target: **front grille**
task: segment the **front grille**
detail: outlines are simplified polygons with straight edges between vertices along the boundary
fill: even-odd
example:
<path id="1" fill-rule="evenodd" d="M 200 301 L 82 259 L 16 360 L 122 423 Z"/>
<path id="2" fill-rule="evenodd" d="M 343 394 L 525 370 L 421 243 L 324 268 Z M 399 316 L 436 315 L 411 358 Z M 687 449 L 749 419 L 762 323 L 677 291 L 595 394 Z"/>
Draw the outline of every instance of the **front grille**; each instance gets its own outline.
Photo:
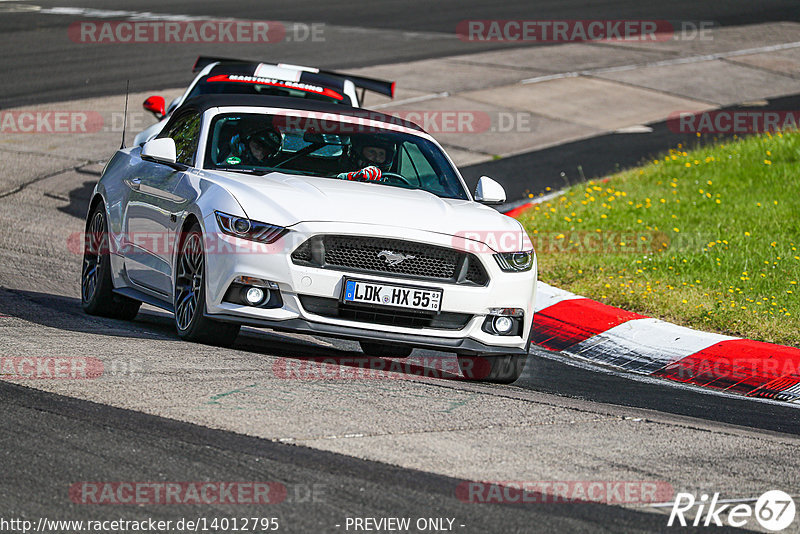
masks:
<path id="1" fill-rule="evenodd" d="M 310 238 L 294 251 L 291 256 L 294 263 L 324 268 L 430 280 L 440 281 L 449 283 L 470 284 L 485 286 L 489 279 L 487 274 L 480 261 L 474 255 L 449 248 L 401 240 L 354 236 L 323 235 Z M 393 265 L 389 260 L 401 254 L 407 258 Z"/>
<path id="2" fill-rule="evenodd" d="M 306 311 L 326 317 L 336 318 L 360 322 L 402 327 L 419 328 L 427 328 L 447 330 L 459 330 L 465 327 L 473 317 L 471 314 L 444 312 L 433 314 L 411 310 L 386 309 L 363 306 L 341 304 L 338 299 L 303 295 L 299 295 L 300 303 Z"/>

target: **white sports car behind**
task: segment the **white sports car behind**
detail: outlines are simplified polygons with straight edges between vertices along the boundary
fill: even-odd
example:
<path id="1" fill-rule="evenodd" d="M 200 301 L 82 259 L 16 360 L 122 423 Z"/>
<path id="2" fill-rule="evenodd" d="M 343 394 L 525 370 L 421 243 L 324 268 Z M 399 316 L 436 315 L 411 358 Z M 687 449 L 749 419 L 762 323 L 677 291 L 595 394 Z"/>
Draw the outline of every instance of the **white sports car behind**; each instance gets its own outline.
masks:
<path id="1" fill-rule="evenodd" d="M 395 86 L 394 82 L 301 66 L 280 63 L 274 64 L 233 59 L 199 56 L 192 71 L 198 73 L 182 95 L 171 102 L 167 108 L 164 97 L 153 95 L 143 102 L 144 109 L 153 113 L 160 120 L 135 136 L 134 144 L 141 145 L 159 134 L 174 111 L 188 99 L 205 94 L 253 94 L 289 96 L 319 100 L 360 108 L 365 92 L 369 91 L 393 98 Z"/>
<path id="2" fill-rule="evenodd" d="M 501 186 L 487 177 L 480 178 L 474 201 L 453 163 L 435 140 L 416 125 L 388 116 L 346 106 L 281 97 L 209 95 L 189 100 L 176 110 L 160 135 L 143 145 L 119 150 L 107 164 L 93 194 L 86 222 L 86 243 L 82 273 L 82 302 L 86 313 L 133 319 L 142 301 L 173 312 L 179 336 L 187 340 L 223 345 L 232 344 L 242 325 L 358 340 L 366 354 L 401 358 L 417 347 L 457 353 L 465 377 L 510 383 L 518 377 L 527 357 L 536 283 L 536 257 L 521 224 L 482 204 L 506 200 Z M 477 357 L 489 365 L 478 375 L 469 373 Z"/>

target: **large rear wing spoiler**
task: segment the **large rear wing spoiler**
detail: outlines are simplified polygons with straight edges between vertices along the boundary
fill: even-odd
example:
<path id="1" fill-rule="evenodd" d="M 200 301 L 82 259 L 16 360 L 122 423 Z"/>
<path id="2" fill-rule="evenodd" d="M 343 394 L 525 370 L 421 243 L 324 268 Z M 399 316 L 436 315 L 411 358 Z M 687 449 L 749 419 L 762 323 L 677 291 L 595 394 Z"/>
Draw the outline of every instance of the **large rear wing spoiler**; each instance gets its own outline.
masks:
<path id="1" fill-rule="evenodd" d="M 310 67 L 288 64 L 279 63 L 270 65 L 291 69 L 299 70 L 315 74 L 324 82 L 324 78 L 328 77 L 340 84 L 343 80 L 349 80 L 358 88 L 394 98 L 395 82 L 337 72 Z M 198 72 L 210 64 L 215 63 L 251 64 L 256 65 L 260 62 L 249 60 L 245 60 L 204 56 L 200 56 L 196 61 L 191 72 L 195 73 Z"/>

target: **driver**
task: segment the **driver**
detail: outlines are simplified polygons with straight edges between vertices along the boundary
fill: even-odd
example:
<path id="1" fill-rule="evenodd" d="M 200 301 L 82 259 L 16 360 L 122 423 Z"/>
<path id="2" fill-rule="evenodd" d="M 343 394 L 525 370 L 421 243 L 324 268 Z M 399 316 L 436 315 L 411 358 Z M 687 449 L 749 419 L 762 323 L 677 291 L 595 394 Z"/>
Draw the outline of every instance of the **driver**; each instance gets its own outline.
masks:
<path id="1" fill-rule="evenodd" d="M 339 174 L 338 178 L 342 179 L 353 180 L 382 181 L 382 173 L 390 171 L 394 158 L 394 148 L 392 144 L 373 137 L 358 141 L 354 139 L 349 154 L 349 164 L 359 170 Z"/>
<path id="2" fill-rule="evenodd" d="M 241 163 L 248 165 L 264 165 L 280 151 L 282 140 L 280 132 L 272 126 L 255 130 L 243 128 L 243 131 L 233 136 L 231 140 L 231 156 L 239 159 Z"/>

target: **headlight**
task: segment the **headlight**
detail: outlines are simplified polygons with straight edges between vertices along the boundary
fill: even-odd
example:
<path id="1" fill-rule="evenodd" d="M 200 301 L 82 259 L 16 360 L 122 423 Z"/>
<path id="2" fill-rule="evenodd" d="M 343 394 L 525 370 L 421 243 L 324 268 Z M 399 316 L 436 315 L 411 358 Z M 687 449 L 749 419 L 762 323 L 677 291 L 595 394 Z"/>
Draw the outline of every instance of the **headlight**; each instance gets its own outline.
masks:
<path id="1" fill-rule="evenodd" d="M 217 221 L 222 231 L 227 234 L 238 237 L 263 243 L 270 244 L 276 241 L 288 231 L 286 228 L 231 215 L 216 211 L 215 213 Z"/>
<path id="2" fill-rule="evenodd" d="M 534 255 L 533 251 L 519 251 L 521 252 L 503 253 L 494 254 L 494 257 L 501 269 L 506 272 L 522 272 L 530 270 L 532 268 Z"/>

